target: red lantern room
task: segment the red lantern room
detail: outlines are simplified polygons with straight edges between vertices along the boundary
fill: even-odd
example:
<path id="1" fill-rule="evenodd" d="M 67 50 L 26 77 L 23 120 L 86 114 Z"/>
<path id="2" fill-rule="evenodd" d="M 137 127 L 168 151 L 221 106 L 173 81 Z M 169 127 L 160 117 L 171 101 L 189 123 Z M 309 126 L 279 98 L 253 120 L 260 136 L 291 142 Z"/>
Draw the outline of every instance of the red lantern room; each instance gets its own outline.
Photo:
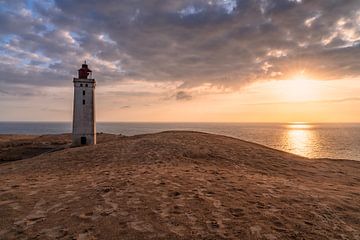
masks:
<path id="1" fill-rule="evenodd" d="M 87 79 L 90 74 L 90 78 L 91 77 L 92 71 L 89 69 L 87 63 L 86 65 L 86 60 L 83 65 L 82 63 L 82 65 L 81 69 L 78 70 L 78 78 L 81 79 Z"/>

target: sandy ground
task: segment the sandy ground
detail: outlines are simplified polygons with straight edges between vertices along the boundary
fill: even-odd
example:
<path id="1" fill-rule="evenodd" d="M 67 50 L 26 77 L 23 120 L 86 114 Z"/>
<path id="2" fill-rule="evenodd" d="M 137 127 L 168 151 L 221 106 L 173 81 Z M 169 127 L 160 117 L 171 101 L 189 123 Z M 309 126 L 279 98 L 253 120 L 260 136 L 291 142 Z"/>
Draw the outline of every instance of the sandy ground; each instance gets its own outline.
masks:
<path id="1" fill-rule="evenodd" d="M 62 150 L 70 147 L 71 143 L 71 134 L 44 135 L 40 136 L 34 135 L 4 135 L 0 134 L 0 164 L 6 162 L 19 160 L 32 157 L 37 156 L 41 154 L 46 153 Z M 115 140 L 123 136 L 118 135 L 107 134 L 98 134 L 97 138 L 99 143 L 102 143 Z"/>
<path id="2" fill-rule="evenodd" d="M 47 153 L 28 159 L 0 164 L 0 239 L 270 239 L 360 239 L 360 161 L 308 159 L 229 137 L 193 132 L 166 132 L 132 137 L 106 136 L 107 140 L 95 146 L 65 149 L 57 152 Z"/>

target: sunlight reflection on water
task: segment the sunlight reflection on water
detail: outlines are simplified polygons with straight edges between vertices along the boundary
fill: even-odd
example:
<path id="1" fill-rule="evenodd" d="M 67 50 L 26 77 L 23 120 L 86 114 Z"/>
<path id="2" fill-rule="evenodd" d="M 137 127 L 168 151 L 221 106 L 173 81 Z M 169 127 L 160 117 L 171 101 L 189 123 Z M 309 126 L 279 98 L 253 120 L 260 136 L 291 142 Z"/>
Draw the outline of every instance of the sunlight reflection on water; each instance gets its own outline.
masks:
<path id="1" fill-rule="evenodd" d="M 314 126 L 308 123 L 302 122 L 298 122 L 300 123 L 294 122 L 296 123 L 290 123 L 285 126 L 287 128 L 292 130 L 297 129 L 310 129 L 314 127 Z"/>
<path id="2" fill-rule="evenodd" d="M 289 129 L 287 131 L 285 138 L 286 143 L 282 144 L 287 146 L 289 151 L 296 154 L 304 156 L 311 156 L 313 151 L 313 145 L 316 141 L 315 136 L 311 130 L 311 126 L 303 124 L 299 125 L 290 125 Z"/>

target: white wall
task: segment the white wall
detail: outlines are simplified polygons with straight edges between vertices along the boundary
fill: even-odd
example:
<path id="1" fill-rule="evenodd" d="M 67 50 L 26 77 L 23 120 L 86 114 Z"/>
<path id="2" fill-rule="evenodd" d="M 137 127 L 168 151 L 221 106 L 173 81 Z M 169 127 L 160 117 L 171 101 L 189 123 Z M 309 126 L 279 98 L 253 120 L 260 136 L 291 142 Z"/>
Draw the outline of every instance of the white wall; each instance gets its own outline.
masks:
<path id="1" fill-rule="evenodd" d="M 74 98 L 73 121 L 73 145 L 77 146 L 81 145 L 81 137 L 86 137 L 87 141 L 87 144 L 96 144 L 96 135 L 95 112 L 95 89 L 96 83 L 94 79 L 80 79 L 74 78 Z M 83 91 L 85 91 L 85 95 L 83 95 Z M 85 104 L 83 104 L 83 100 L 85 100 Z"/>

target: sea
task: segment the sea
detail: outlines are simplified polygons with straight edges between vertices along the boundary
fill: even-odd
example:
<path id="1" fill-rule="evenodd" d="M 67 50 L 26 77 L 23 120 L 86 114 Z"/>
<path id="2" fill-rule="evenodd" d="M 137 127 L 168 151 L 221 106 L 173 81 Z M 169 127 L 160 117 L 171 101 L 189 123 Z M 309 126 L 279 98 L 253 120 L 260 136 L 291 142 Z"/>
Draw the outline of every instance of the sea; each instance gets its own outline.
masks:
<path id="1" fill-rule="evenodd" d="M 114 123 L 104 122 L 99 122 L 97 125 L 97 132 L 120 134 L 129 136 L 133 135 L 173 130 L 187 130 L 204 132 L 225 135 L 260 144 L 273 148 L 311 158 L 322 158 L 345 159 L 360 160 L 360 123 L 265 123 L 172 123 L 118 122 Z M 0 134 L 33 134 L 40 135 L 47 134 L 70 133 L 72 127 L 71 122 L 0 122 Z"/>

